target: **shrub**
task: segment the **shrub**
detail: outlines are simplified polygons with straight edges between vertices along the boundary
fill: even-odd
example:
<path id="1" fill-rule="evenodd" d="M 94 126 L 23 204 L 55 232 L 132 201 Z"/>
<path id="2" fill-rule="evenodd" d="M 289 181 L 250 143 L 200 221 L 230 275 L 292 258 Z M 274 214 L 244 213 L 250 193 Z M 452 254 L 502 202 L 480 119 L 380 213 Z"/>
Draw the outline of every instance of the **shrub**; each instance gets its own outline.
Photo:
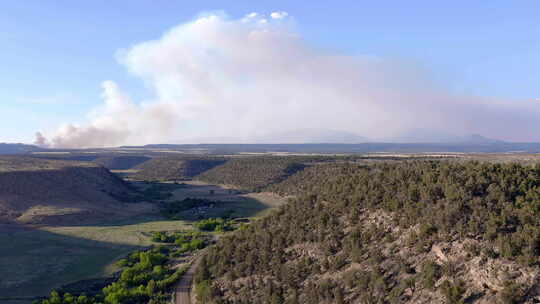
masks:
<path id="1" fill-rule="evenodd" d="M 462 299 L 463 295 L 465 291 L 465 287 L 463 282 L 459 281 L 453 284 L 451 283 L 447 280 L 445 280 L 441 285 L 442 292 L 446 299 L 448 304 L 462 304 L 464 303 Z"/>
<path id="2" fill-rule="evenodd" d="M 435 285 L 435 284 L 440 277 L 441 273 L 439 265 L 432 261 L 428 261 L 423 264 L 422 269 L 422 282 L 424 287 L 426 288 L 433 289 Z"/>

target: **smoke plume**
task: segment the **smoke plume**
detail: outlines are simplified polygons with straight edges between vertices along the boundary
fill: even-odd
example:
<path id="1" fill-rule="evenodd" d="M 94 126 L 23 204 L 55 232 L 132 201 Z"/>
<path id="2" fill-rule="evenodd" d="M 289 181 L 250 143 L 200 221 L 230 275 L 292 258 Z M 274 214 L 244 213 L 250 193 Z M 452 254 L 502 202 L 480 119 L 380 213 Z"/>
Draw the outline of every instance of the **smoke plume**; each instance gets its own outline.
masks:
<path id="1" fill-rule="evenodd" d="M 320 49 L 303 39 L 296 31 L 294 20 L 285 12 L 274 12 L 267 16 L 253 13 L 237 20 L 218 14 L 207 15 L 173 28 L 156 40 L 144 42 L 119 52 L 118 61 L 156 93 L 152 101 L 138 102 L 133 100 L 112 81 L 103 82 L 103 105 L 94 111 L 86 125 L 78 126 L 66 124 L 46 138 L 39 133 L 36 143 L 55 147 L 100 147 L 130 144 L 193 142 L 209 139 L 229 138 L 237 142 L 252 142 L 269 134 L 277 134 L 302 129 L 341 130 L 375 139 L 394 138 L 411 130 L 426 129 L 459 135 L 475 133 L 507 140 L 539 140 L 540 114 L 538 102 L 522 101 L 509 101 L 456 95 L 432 82 L 429 73 L 411 63 L 371 56 L 352 56 Z"/>

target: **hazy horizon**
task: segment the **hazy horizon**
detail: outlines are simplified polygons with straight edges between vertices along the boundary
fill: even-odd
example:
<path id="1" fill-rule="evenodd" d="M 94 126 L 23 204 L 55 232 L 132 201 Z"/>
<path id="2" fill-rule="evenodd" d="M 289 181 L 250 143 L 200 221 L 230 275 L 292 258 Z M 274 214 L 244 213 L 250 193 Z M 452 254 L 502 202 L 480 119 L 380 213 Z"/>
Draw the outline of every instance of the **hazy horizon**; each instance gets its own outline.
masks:
<path id="1" fill-rule="evenodd" d="M 506 69 L 497 76 L 486 70 L 484 79 L 465 79 L 470 65 L 462 54 L 438 50 L 434 45 L 440 31 L 480 39 L 486 25 L 501 33 L 501 37 L 491 37 L 493 44 L 512 40 L 512 31 L 492 19 L 505 7 L 501 5 L 476 20 L 477 24 L 466 30 L 446 19 L 433 32 L 425 32 L 417 21 L 404 19 L 397 22 L 370 20 L 371 31 L 405 36 L 390 55 L 387 48 L 377 47 L 379 37 L 368 35 L 369 31 L 352 23 L 348 27 L 330 16 L 324 21 L 333 25 L 335 33 L 348 33 L 348 39 L 331 40 L 323 29 L 306 22 L 313 12 L 281 3 L 284 9 L 253 8 L 246 4 L 234 8 L 234 14 L 204 5 L 190 7 L 193 15 L 167 19 L 172 26 L 154 25 L 163 34 L 149 33 L 140 36 L 121 28 L 115 30 L 116 36 L 126 32 L 129 41 L 122 39 L 109 54 L 117 68 L 128 76 L 113 77 L 103 69 L 101 98 L 83 97 L 91 100 L 84 106 L 78 106 L 76 87 L 67 82 L 63 86 L 68 93 L 30 98 L 19 93 L 25 88 L 40 92 L 30 83 L 22 81 L 16 85 L 21 88 L 1 97 L 15 101 L 0 103 L 0 109 L 7 118 L 0 127 L 13 131 L 0 137 L 0 141 L 34 143 L 44 147 L 67 148 L 103 147 L 160 143 L 234 142 L 249 143 L 355 142 L 361 140 L 379 142 L 455 142 L 476 134 L 492 139 L 513 142 L 540 142 L 540 102 L 533 93 L 523 95 L 518 85 L 512 84 Z M 496 52 L 501 67 L 513 62 L 522 69 L 523 79 L 533 78 L 538 62 L 535 57 L 523 57 L 527 70 L 500 49 L 485 48 L 486 55 Z M 405 49 L 414 42 L 440 55 L 434 65 L 430 56 L 410 56 Z M 518 20 L 525 11 L 524 6 L 505 12 L 504 20 Z M 520 46 L 532 53 L 535 48 L 534 30 L 519 35 L 532 39 Z M 495 85 L 489 93 L 470 90 L 489 78 Z M 98 88 L 99 83 L 85 78 L 83 69 L 78 86 Z M 33 3 L 31 13 L 48 12 L 53 6 Z M 496 94 L 504 79 L 513 93 Z M 89 53 L 74 60 L 84 65 L 94 61 Z M 14 29 L 8 36 L 24 42 L 26 36 Z M 55 69 L 49 67 L 37 71 L 55 79 Z M 453 73 L 439 67 L 450 62 L 457 63 Z M 472 44 L 455 46 L 472 52 L 480 46 Z M 46 48 L 51 54 L 62 53 L 62 48 L 51 45 Z M 96 30 L 106 44 L 105 27 Z M 441 14 L 435 7 L 426 7 L 426 13 Z M 72 8 L 56 8 L 61 16 Z M 91 27 L 91 23 L 80 23 L 81 31 Z M 97 6 L 92 14 L 99 15 L 101 9 Z M 7 74 L 17 66 L 9 64 Z M 143 9 L 142 4 L 135 4 L 134 9 Z M 366 10 L 380 10 L 376 5 Z M 99 78 L 99 68 L 93 72 Z M 37 27 L 33 34 L 41 33 Z"/>

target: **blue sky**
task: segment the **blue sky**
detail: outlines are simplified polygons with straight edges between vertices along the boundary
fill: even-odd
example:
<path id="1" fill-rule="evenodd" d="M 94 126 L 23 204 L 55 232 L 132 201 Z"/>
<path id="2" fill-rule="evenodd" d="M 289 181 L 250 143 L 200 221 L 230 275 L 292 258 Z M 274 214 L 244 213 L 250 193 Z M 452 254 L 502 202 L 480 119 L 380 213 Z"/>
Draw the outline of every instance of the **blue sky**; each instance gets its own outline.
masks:
<path id="1" fill-rule="evenodd" d="M 35 131 L 51 129 L 64 122 L 84 123 L 88 112 L 101 103 L 101 83 L 105 80 L 114 80 L 135 99 L 140 100 L 153 95 L 140 79 L 129 74 L 124 66 L 118 64 L 115 55 L 119 49 L 124 49 L 141 42 L 159 38 L 161 34 L 174 26 L 188 21 L 205 12 L 222 10 L 233 18 L 239 18 L 251 12 L 269 13 L 275 11 L 286 11 L 292 16 L 303 38 L 322 48 L 342 53 L 369 55 L 413 61 L 431 71 L 433 77 L 455 92 L 508 99 L 535 99 L 540 97 L 540 28 L 537 21 L 540 2 L 536 1 L 261 1 L 139 1 L 108 1 L 27 0 L 23 1 L 3 1 L 0 5 L 1 86 L 0 95 L 0 142 L 31 142 Z"/>

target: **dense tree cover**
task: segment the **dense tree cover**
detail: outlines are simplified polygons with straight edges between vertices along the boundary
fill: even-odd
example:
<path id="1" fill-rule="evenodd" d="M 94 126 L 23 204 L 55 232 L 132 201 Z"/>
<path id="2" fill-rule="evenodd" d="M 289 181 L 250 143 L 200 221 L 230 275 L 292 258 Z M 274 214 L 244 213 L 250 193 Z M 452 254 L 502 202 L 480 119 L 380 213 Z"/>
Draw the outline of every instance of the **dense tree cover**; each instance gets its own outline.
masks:
<path id="1" fill-rule="evenodd" d="M 268 186 L 285 180 L 290 176 L 305 169 L 305 168 L 315 164 L 326 163 L 338 163 L 364 161 L 368 162 L 389 161 L 395 161 L 397 158 L 389 157 L 377 157 L 357 155 L 348 155 L 344 156 L 336 155 L 329 155 L 321 156 L 255 156 L 231 158 L 223 164 L 205 172 L 195 177 L 196 179 L 215 184 L 223 184 L 250 191 L 259 191 Z"/>
<path id="2" fill-rule="evenodd" d="M 179 218 L 179 214 L 185 211 L 195 208 L 207 207 L 219 205 L 221 203 L 219 202 L 206 199 L 192 198 L 187 198 L 180 201 L 167 202 L 162 205 L 162 214 L 168 218 L 175 219 Z"/>
<path id="3" fill-rule="evenodd" d="M 371 167 L 340 165 L 325 166 L 289 180 L 281 185 L 276 185 L 274 189 L 283 193 L 298 194 L 299 188 L 308 193 L 315 193 L 323 200 L 333 202 L 350 210 L 366 207 L 374 209 L 380 208 L 386 211 L 396 213 L 396 220 L 403 228 L 420 222 L 434 230 L 443 232 L 478 235 L 497 244 L 502 255 L 509 258 L 518 257 L 524 262 L 533 263 L 537 262 L 540 228 L 540 166 L 527 167 L 516 164 L 488 164 L 476 162 L 470 162 L 462 164 L 447 162 L 407 162 L 397 165 L 382 164 Z"/>
<path id="4" fill-rule="evenodd" d="M 231 159 L 224 164 L 207 171 L 196 177 L 197 179 L 211 183 L 230 185 L 246 190 L 253 191 L 258 191 L 267 185 L 279 182 L 285 179 L 289 176 L 304 169 L 307 163 L 311 163 L 319 161 L 326 161 L 333 158 L 327 157 L 295 157 L 260 156 L 256 157 L 246 157 Z"/>
<path id="5" fill-rule="evenodd" d="M 149 183 L 151 185 L 140 191 L 140 193 L 146 200 L 155 201 L 167 200 L 173 196 L 172 191 L 178 188 L 182 187 L 186 184 L 177 184 L 169 183 L 171 184 L 161 183 Z"/>
<path id="6" fill-rule="evenodd" d="M 36 302 L 40 304 L 119 304 L 168 303 L 170 300 L 170 290 L 174 283 L 178 281 L 188 268 L 186 267 L 175 270 L 171 269 L 166 265 L 169 255 L 172 251 L 166 247 L 158 247 L 145 251 L 134 252 L 126 258 L 121 260 L 117 263 L 122 269 L 119 279 L 111 284 L 105 287 L 100 294 L 93 296 L 86 296 L 85 294 L 75 295 L 68 293 L 61 294 L 57 291 L 53 291 L 48 299 Z"/>
<path id="7" fill-rule="evenodd" d="M 182 156 L 176 156 L 172 157 L 157 157 L 147 161 L 133 168 L 139 171 L 136 173 L 129 176 L 137 180 L 156 181 L 177 181 L 189 179 L 225 162 L 225 159 L 221 157 L 204 157 Z"/>
<path id="8" fill-rule="evenodd" d="M 323 186 L 327 183 L 332 183 L 346 175 L 360 168 L 360 164 L 350 163 L 324 163 L 314 165 L 296 173 L 281 182 L 267 185 L 264 189 L 266 191 L 274 192 L 284 196 L 291 195 L 297 196 L 312 193 L 318 193 L 322 190 L 319 188 Z"/>
<path id="9" fill-rule="evenodd" d="M 366 161 L 390 161 L 395 159 L 387 157 L 383 158 L 377 157 L 365 157 L 360 155 L 334 156 L 326 155 L 328 156 L 257 156 L 232 158 L 222 165 L 218 166 L 195 177 L 195 178 L 209 183 L 230 185 L 244 190 L 255 191 L 260 191 L 269 185 L 281 182 L 287 179 L 292 175 L 305 169 L 312 165 L 326 163 L 336 163 Z"/>
<path id="10" fill-rule="evenodd" d="M 152 241 L 158 243 L 175 244 L 178 248 L 172 252 L 171 256 L 179 256 L 187 252 L 188 252 L 204 248 L 209 242 L 207 238 L 199 232 L 191 231 L 184 231 L 170 232 L 161 231 L 152 233 Z"/>
<path id="11" fill-rule="evenodd" d="M 461 278 L 465 270 L 452 263 L 435 263 L 429 254 L 435 244 L 469 241 L 465 247 L 467 259 L 482 257 L 479 263 L 501 259 L 517 262 L 524 269 L 538 269 L 540 253 L 540 166 L 528 167 L 515 164 L 499 164 L 415 161 L 396 164 L 379 164 L 368 166 L 349 164 L 331 164 L 314 166 L 271 188 L 284 194 L 294 194 L 296 198 L 273 214 L 231 235 L 223 237 L 202 261 L 196 275 L 198 297 L 204 303 L 403 303 L 417 296 L 428 297 L 432 293 L 441 297 L 448 303 L 460 303 L 483 297 L 484 293 L 474 294 L 466 293 L 466 283 Z M 527 294 L 528 287 L 510 282 L 497 293 L 497 301 L 504 303 L 519 303 Z"/>
<path id="12" fill-rule="evenodd" d="M 235 230 L 232 222 L 226 219 L 218 218 L 208 218 L 210 219 L 205 219 L 195 223 L 195 227 L 202 231 L 213 231 L 222 232 Z"/>
<path id="13" fill-rule="evenodd" d="M 128 184 L 133 191 L 128 193 L 129 192 L 125 192 L 116 194 L 111 193 L 110 195 L 116 199 L 120 201 L 129 203 L 148 202 L 161 202 L 170 198 L 173 196 L 172 191 L 178 188 L 183 186 L 185 184 L 180 184 L 172 183 L 168 184 L 162 183 L 154 183 L 146 182 L 150 185 L 143 189 L 139 190 L 130 184 Z"/>
<path id="14" fill-rule="evenodd" d="M 208 236 L 196 231 L 181 231 L 171 232 L 159 231 L 152 234 L 152 241 L 166 244 L 168 246 L 159 246 L 146 250 L 134 252 L 125 258 L 118 261 L 117 266 L 121 268 L 120 276 L 115 281 L 103 288 L 101 292 L 95 295 L 65 293 L 53 291 L 49 298 L 37 302 L 36 304 L 144 304 L 148 303 L 155 304 L 164 304 L 170 302 L 173 285 L 178 281 L 187 270 L 187 266 L 179 268 L 175 270 L 170 267 L 172 259 L 183 255 L 188 252 L 202 249 L 209 244 Z"/>

